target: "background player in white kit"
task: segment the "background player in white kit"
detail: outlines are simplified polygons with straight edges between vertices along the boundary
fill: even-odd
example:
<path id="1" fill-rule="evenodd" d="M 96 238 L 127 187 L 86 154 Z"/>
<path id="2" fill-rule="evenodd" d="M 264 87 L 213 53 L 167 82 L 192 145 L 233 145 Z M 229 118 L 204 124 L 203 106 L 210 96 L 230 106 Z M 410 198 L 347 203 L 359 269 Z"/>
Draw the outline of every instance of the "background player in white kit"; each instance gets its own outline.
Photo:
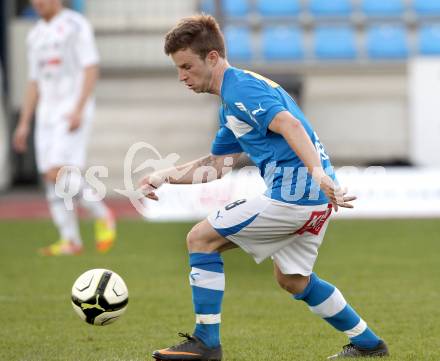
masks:
<path id="1" fill-rule="evenodd" d="M 32 5 L 41 18 L 29 33 L 27 40 L 29 71 L 29 81 L 21 114 L 13 139 L 14 147 L 18 152 L 26 152 L 32 114 L 36 111 L 35 146 L 38 171 L 44 178 L 47 199 L 53 220 L 59 231 L 60 237 L 59 241 L 41 250 L 44 255 L 78 254 L 83 248 L 75 209 L 69 210 L 55 192 L 55 184 L 57 180 L 65 181 L 68 176 L 71 182 L 80 182 L 81 192 L 79 199 L 82 205 L 96 218 L 95 231 L 96 243 L 98 251 L 105 252 L 111 248 L 115 237 L 115 224 L 113 214 L 102 201 L 86 201 L 82 196 L 85 186 L 83 179 L 75 179 L 73 173 L 68 174 L 59 169 L 65 166 L 73 166 L 81 169 L 85 166 L 86 151 L 94 110 L 93 90 L 97 79 L 99 58 L 91 26 L 83 16 L 69 9 L 64 9 L 61 0 L 31 0 Z"/>

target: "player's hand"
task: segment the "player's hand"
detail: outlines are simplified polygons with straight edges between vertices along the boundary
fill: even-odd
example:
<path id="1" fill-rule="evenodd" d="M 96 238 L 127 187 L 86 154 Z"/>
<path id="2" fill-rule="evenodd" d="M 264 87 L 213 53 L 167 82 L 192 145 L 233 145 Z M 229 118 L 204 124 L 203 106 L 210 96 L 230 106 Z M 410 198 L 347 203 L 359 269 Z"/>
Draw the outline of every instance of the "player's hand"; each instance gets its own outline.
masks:
<path id="1" fill-rule="evenodd" d="M 320 188 L 326 195 L 333 207 L 336 213 L 339 207 L 348 208 L 354 208 L 353 204 L 350 203 L 358 198 L 354 196 L 347 196 L 347 188 L 341 188 L 340 186 L 336 186 L 333 181 L 328 175 L 322 178 Z"/>
<path id="2" fill-rule="evenodd" d="M 163 184 L 166 183 L 166 177 L 161 175 L 157 173 L 153 173 L 140 181 L 140 188 L 145 197 L 156 201 L 160 200 L 156 194 L 156 190 Z"/>
<path id="3" fill-rule="evenodd" d="M 13 147 L 15 151 L 19 153 L 23 153 L 27 151 L 27 139 L 30 131 L 28 125 L 18 125 L 16 129 L 13 136 Z"/>
<path id="4" fill-rule="evenodd" d="M 80 127 L 82 118 L 82 112 L 83 111 L 75 110 L 66 116 L 69 123 L 69 131 L 72 132 L 76 130 Z"/>

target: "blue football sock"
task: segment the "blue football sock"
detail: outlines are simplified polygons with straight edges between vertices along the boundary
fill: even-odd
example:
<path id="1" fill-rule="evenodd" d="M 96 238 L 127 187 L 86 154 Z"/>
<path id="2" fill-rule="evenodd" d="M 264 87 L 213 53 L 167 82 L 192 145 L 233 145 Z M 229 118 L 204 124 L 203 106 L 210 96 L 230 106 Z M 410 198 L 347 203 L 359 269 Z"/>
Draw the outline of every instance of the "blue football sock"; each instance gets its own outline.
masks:
<path id="1" fill-rule="evenodd" d="M 190 253 L 190 260 L 191 269 L 190 276 L 190 282 L 192 290 L 194 308 L 196 316 L 196 325 L 194 335 L 202 341 L 207 346 L 212 348 L 220 345 L 220 335 L 221 307 L 225 285 L 225 281 L 222 258 L 219 253 Z"/>
<path id="2" fill-rule="evenodd" d="M 311 311 L 321 317 L 338 330 L 344 332 L 350 339 L 351 343 L 359 347 L 367 349 L 376 347 L 380 340 L 360 317 L 346 301 L 341 293 L 336 287 L 325 281 L 320 279 L 313 273 L 310 278 L 310 282 L 302 294 L 295 295 L 294 298 L 298 300 L 302 300 L 307 303 Z"/>

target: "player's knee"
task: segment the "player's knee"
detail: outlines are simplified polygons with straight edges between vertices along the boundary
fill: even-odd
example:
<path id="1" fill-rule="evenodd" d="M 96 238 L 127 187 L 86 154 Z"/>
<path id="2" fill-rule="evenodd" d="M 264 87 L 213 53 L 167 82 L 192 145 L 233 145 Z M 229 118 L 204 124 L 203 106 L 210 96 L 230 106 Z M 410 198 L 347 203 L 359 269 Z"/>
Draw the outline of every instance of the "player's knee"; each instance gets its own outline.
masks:
<path id="1" fill-rule="evenodd" d="M 293 275 L 286 275 L 278 273 L 276 278 L 281 288 L 282 288 L 291 294 L 298 294 L 302 293 L 307 286 L 309 282 L 309 276 L 305 276 L 297 274 Z"/>
<path id="2" fill-rule="evenodd" d="M 208 246 L 208 242 L 205 241 L 203 237 L 202 232 L 200 231 L 198 226 L 196 224 L 187 235 L 187 239 L 186 240 L 188 250 L 190 253 L 195 252 L 210 252 L 210 250 Z"/>

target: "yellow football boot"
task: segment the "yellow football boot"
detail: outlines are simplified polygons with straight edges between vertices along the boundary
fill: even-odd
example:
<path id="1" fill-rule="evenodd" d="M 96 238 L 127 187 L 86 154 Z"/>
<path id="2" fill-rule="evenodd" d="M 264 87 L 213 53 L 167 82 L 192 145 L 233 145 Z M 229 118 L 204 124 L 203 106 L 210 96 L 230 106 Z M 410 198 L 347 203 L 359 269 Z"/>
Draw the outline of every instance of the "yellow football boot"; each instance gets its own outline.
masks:
<path id="1" fill-rule="evenodd" d="M 83 246 L 76 244 L 71 241 L 62 239 L 46 247 L 39 249 L 38 251 L 41 255 L 48 256 L 52 256 L 73 255 L 77 255 L 81 254 L 83 250 Z"/>
<path id="2" fill-rule="evenodd" d="M 109 251 L 112 247 L 114 243 L 116 236 L 116 225 L 115 218 L 112 212 L 109 211 L 108 217 L 101 219 L 97 219 L 95 222 L 95 232 L 96 246 L 97 250 L 101 253 L 105 253 Z"/>

